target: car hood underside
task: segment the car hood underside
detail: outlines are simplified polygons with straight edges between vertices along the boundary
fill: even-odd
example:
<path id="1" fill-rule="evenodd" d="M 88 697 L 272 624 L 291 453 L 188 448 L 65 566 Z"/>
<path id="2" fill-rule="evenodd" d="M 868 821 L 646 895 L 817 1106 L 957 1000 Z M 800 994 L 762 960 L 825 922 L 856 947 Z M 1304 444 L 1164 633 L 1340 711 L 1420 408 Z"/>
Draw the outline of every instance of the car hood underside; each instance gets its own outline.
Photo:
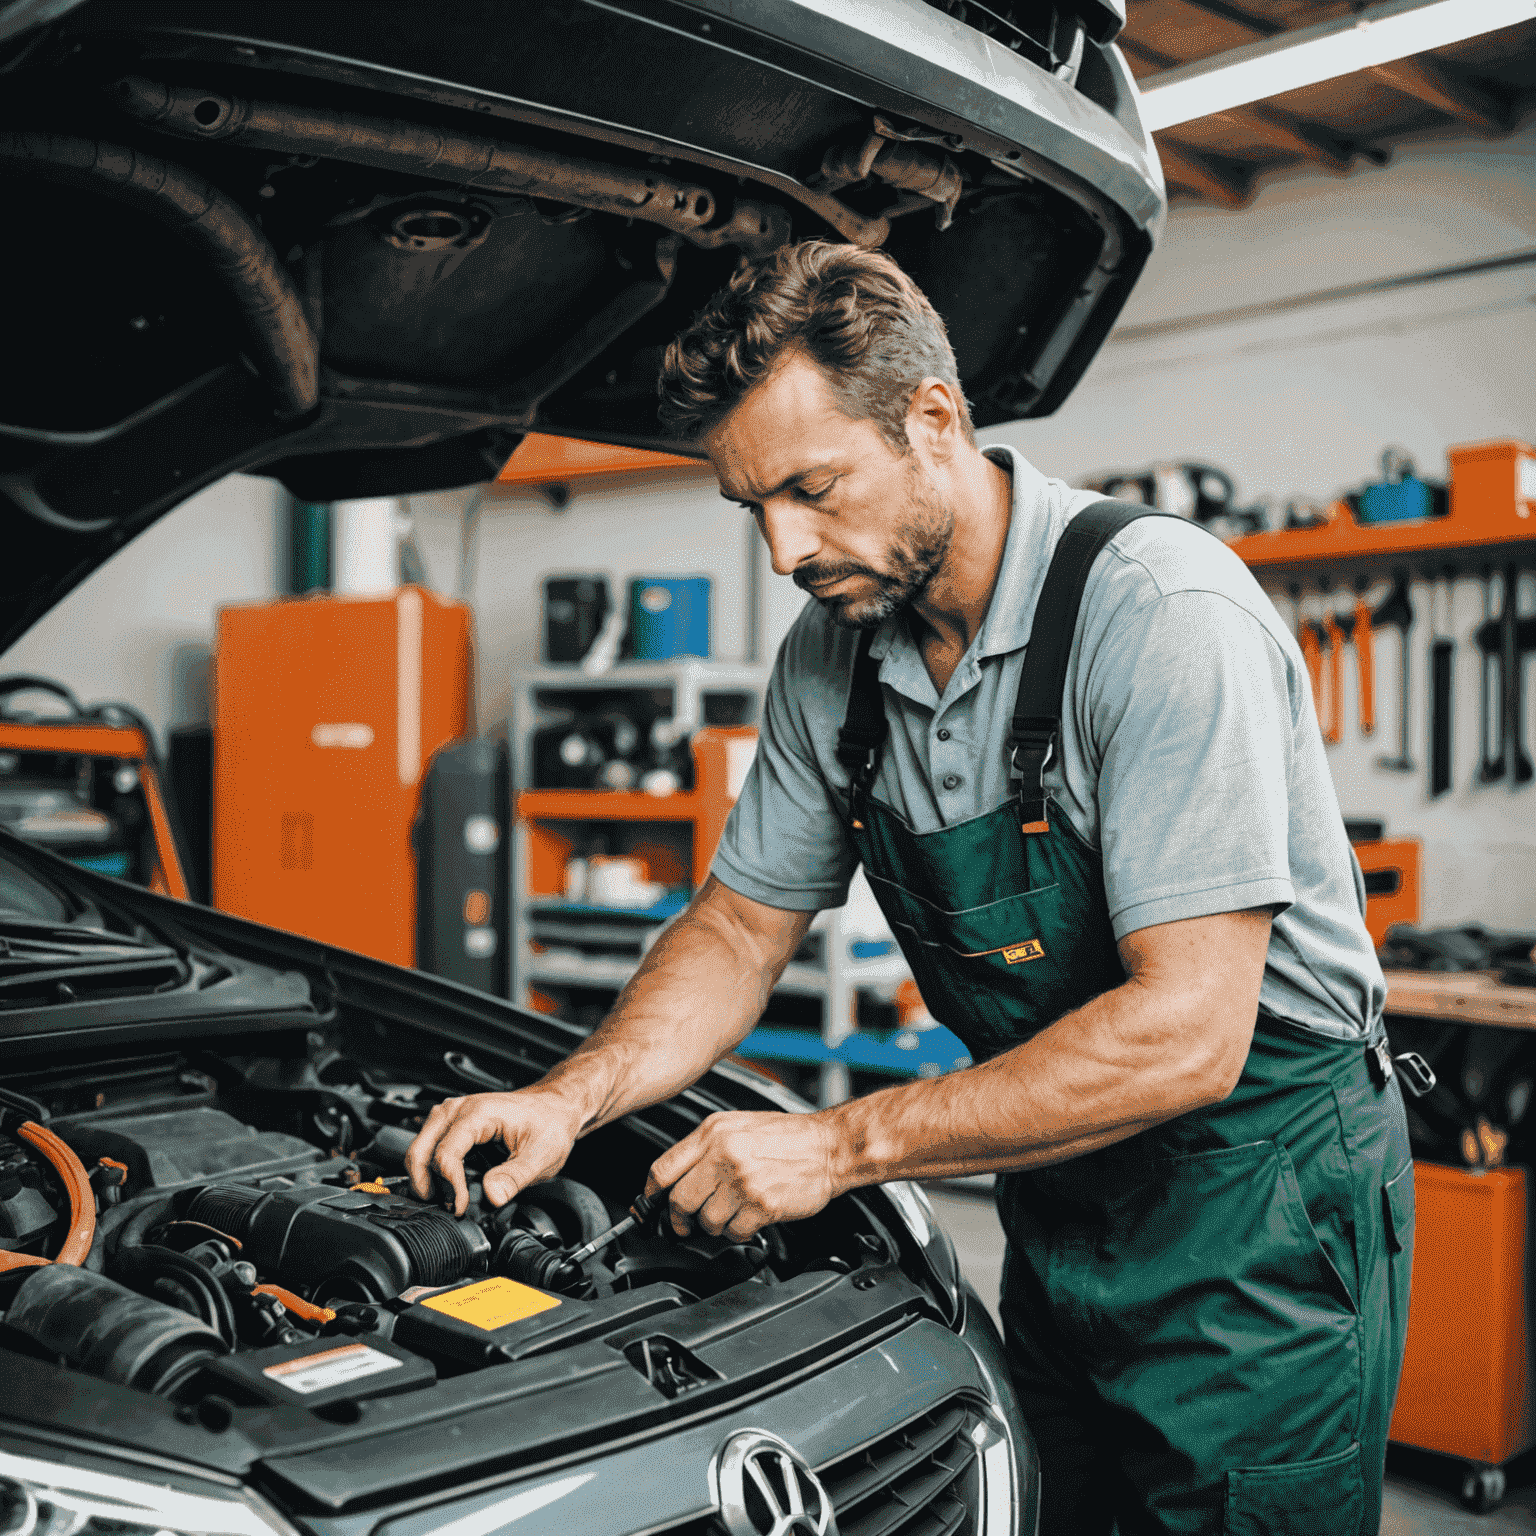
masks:
<path id="1" fill-rule="evenodd" d="M 8 291 L 28 295 L 11 320 L 11 367 L 0 385 L 0 512 L 12 557 L 0 578 L 1 648 L 147 522 L 231 470 L 268 473 L 305 500 L 410 493 L 490 479 L 529 429 L 683 452 L 656 421 L 656 379 L 664 346 L 739 263 L 811 235 L 884 246 L 904 264 L 944 314 L 979 425 L 1053 410 L 1088 364 L 1145 261 L 1164 209 L 1161 184 L 1120 56 L 1101 42 L 1112 7 L 1084 0 L 1040 40 L 1016 26 L 1007 47 L 922 0 L 871 9 L 845 0 L 761 0 L 747 26 L 730 0 L 533 0 L 511 12 L 486 0 L 443 0 L 425 26 L 419 7 L 388 3 L 283 4 L 262 0 L 90 0 L 44 5 L 0 5 L 0 179 L 29 232 L 3 255 Z"/>

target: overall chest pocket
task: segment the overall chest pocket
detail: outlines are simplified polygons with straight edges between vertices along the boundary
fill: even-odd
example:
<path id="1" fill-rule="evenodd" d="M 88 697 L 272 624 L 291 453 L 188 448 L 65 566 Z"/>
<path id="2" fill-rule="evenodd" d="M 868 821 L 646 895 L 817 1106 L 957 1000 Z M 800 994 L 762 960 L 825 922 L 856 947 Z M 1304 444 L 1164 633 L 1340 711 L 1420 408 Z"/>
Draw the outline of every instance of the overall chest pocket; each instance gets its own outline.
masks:
<path id="1" fill-rule="evenodd" d="M 1007 1048 L 1125 979 L 1106 913 L 1074 898 L 1067 886 L 1054 884 L 1005 896 L 988 903 L 959 911 L 945 911 L 905 887 L 870 873 L 870 884 L 905 953 L 929 1010 L 968 1044 L 978 1059 Z"/>

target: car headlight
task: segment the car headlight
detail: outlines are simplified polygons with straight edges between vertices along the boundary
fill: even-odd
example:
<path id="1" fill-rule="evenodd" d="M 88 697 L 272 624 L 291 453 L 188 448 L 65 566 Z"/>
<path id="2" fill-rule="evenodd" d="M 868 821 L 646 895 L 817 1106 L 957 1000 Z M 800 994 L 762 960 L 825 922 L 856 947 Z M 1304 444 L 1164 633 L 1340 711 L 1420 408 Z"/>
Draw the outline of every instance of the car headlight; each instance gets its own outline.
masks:
<path id="1" fill-rule="evenodd" d="M 0 1450 L 0 1536 L 297 1536 L 291 1526 L 253 1494 L 243 1490 L 219 1491 L 197 1487 L 191 1478 L 180 1485 L 167 1481 L 145 1481 L 78 1465 Z"/>
<path id="2" fill-rule="evenodd" d="M 880 1186 L 888 1197 L 921 1250 L 941 1294 L 938 1298 L 945 1309 L 950 1323 L 957 1327 L 962 1314 L 960 1268 L 952 1242 L 939 1225 L 934 1210 L 925 1193 L 919 1186 L 907 1181 L 893 1181 Z"/>

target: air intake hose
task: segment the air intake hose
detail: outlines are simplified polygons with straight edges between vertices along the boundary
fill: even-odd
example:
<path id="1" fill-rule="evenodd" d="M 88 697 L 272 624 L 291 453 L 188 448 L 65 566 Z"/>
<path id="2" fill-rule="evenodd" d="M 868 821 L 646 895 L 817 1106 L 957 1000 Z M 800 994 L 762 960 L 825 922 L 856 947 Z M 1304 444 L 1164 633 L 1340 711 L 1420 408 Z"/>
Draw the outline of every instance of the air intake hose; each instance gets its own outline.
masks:
<path id="1" fill-rule="evenodd" d="M 86 1270 L 54 1264 L 37 1270 L 22 1282 L 4 1317 L 7 1326 L 95 1377 L 156 1393 L 171 1393 L 204 1362 L 226 1353 L 229 1346 L 213 1328 L 180 1310 L 138 1294 L 105 1277 Z"/>

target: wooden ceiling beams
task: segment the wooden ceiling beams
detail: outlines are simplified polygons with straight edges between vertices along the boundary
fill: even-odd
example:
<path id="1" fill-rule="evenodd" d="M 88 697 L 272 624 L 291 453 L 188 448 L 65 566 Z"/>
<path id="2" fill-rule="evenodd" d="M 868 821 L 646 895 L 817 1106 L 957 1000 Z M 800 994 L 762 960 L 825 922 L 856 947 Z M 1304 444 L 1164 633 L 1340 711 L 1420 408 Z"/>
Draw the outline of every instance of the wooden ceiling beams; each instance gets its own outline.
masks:
<path id="1" fill-rule="evenodd" d="M 1155 134 L 1169 183 L 1225 208 L 1240 208 L 1248 202 L 1257 173 L 1284 160 L 1298 160 L 1334 174 L 1345 173 L 1357 153 L 1384 162 L 1385 151 L 1367 146 L 1423 124 L 1411 102 L 1427 107 L 1482 135 L 1501 134 L 1511 127 L 1511 112 L 1501 97 L 1459 76 L 1432 54 L 1421 54 L 1360 72 L 1352 94 L 1315 90 L 1317 115 L 1333 119 L 1331 127 L 1262 102 L 1214 114 Z M 1352 10 L 1347 0 L 1132 0 L 1128 27 L 1119 40 L 1138 78 L 1211 56 Z M 1536 28 L 1526 44 L 1536 43 Z"/>
<path id="2" fill-rule="evenodd" d="M 1166 180 L 1219 206 L 1232 210 L 1242 209 L 1249 200 L 1252 190 L 1252 176 L 1237 179 L 1197 151 L 1161 134 L 1156 137 Z"/>
<path id="3" fill-rule="evenodd" d="M 1491 95 L 1466 82 L 1454 79 L 1431 55 L 1425 54 L 1402 59 L 1373 67 L 1365 72 L 1401 93 L 1425 103 L 1478 133 L 1492 135 L 1506 132 L 1509 126 L 1506 106 Z"/>

